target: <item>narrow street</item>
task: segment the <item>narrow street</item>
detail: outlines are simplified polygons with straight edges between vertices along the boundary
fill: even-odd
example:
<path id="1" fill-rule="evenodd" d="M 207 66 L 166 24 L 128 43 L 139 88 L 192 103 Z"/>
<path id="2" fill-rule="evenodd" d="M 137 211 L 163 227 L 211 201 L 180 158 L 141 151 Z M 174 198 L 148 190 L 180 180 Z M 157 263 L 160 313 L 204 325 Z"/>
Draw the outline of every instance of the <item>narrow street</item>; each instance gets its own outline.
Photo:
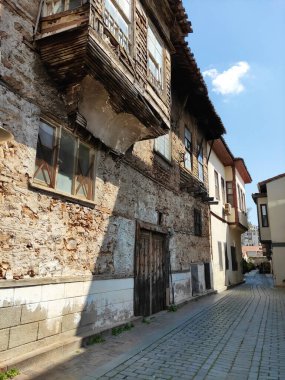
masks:
<path id="1" fill-rule="evenodd" d="M 103 343 L 95 345 L 66 362 L 40 374 L 38 368 L 21 374 L 18 378 L 27 379 L 79 380 L 103 379 L 185 379 L 206 380 L 223 379 L 239 380 L 268 379 L 285 379 L 285 290 L 273 288 L 271 278 L 265 275 L 260 275 L 253 271 L 246 278 L 246 283 L 220 294 L 202 298 L 197 302 L 192 302 L 173 313 L 158 313 L 150 324 L 141 323 L 131 330 L 116 337 L 110 337 Z"/>

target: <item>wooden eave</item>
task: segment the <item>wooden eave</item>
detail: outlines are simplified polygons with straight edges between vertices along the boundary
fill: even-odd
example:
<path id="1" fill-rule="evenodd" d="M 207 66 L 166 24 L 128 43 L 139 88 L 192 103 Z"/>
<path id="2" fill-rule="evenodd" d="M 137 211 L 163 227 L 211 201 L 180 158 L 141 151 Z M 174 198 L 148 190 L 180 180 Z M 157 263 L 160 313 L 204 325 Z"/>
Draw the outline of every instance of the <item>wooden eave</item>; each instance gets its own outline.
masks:
<path id="1" fill-rule="evenodd" d="M 221 138 L 214 141 L 213 146 L 212 148 L 215 153 L 224 166 L 232 166 L 234 162 L 234 157 L 231 152 L 228 146 L 223 138 Z"/>
<path id="2" fill-rule="evenodd" d="M 183 94 L 188 96 L 187 106 L 189 110 L 197 120 L 200 128 L 203 132 L 207 140 L 219 139 L 226 131 L 220 118 L 216 112 L 214 107 L 208 95 L 208 91 L 202 75 L 198 67 L 193 54 L 188 46 L 188 44 L 182 36 L 172 35 L 175 52 L 172 56 L 172 79 L 173 87 Z"/>
<path id="3" fill-rule="evenodd" d="M 243 159 L 241 158 L 236 158 L 234 159 L 235 167 L 241 176 L 245 184 L 248 184 L 252 182 L 252 179 L 250 175 Z"/>
<path id="4" fill-rule="evenodd" d="M 191 26 L 191 22 L 188 20 L 188 16 L 182 2 L 182 0 L 168 0 L 170 6 L 172 10 L 176 22 L 179 26 L 183 35 L 185 36 L 193 31 Z"/>

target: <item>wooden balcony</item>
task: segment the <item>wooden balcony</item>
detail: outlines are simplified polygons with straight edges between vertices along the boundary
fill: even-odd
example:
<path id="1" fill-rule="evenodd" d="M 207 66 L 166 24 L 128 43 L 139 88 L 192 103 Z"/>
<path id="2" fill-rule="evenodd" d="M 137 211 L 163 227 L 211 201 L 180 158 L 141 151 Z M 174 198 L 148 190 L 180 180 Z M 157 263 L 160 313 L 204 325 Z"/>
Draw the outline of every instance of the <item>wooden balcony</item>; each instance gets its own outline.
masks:
<path id="1" fill-rule="evenodd" d="M 70 92 L 70 88 L 80 85 L 87 76 L 100 83 L 108 95 L 110 103 L 116 115 L 120 114 L 131 115 L 134 120 L 132 129 L 126 128 L 126 132 L 132 135 L 128 145 L 140 140 L 157 137 L 166 133 L 170 126 L 170 57 L 165 63 L 165 82 L 162 90 L 149 75 L 147 66 L 146 25 L 144 17 L 136 8 L 136 22 L 132 27 L 136 29 L 136 43 L 132 43 L 115 21 L 102 7 L 102 2 L 98 0 L 92 0 L 77 8 L 46 16 L 40 19 L 38 32 L 35 39 L 42 60 L 46 66 L 51 76 L 63 93 Z M 92 93 L 92 81 L 89 81 L 89 88 Z M 120 151 L 124 151 L 129 147 L 125 146 Z M 84 92 L 84 96 L 88 96 L 88 92 Z"/>

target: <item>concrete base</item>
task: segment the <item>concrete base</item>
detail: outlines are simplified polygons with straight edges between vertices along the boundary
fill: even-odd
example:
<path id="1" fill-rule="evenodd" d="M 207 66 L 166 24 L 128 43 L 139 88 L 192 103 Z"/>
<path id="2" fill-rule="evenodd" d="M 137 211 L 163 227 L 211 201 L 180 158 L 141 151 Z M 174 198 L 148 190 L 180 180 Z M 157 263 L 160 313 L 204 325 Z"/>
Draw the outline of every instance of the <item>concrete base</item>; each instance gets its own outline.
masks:
<path id="1" fill-rule="evenodd" d="M 36 366 L 46 366 L 52 362 L 63 362 L 69 357 L 73 355 L 79 349 L 88 346 L 88 340 L 92 337 L 99 336 L 97 335 L 107 336 L 112 334 L 112 329 L 115 327 L 123 326 L 128 323 L 136 323 L 141 321 L 143 317 L 134 317 L 120 323 L 116 323 L 106 329 L 97 330 L 96 334 L 82 334 L 82 336 L 76 336 L 54 344 L 47 346 L 6 361 L 1 363 L 0 371 L 5 371 L 12 368 L 16 368 L 23 371 Z M 60 358 L 60 361 L 57 359 Z"/>

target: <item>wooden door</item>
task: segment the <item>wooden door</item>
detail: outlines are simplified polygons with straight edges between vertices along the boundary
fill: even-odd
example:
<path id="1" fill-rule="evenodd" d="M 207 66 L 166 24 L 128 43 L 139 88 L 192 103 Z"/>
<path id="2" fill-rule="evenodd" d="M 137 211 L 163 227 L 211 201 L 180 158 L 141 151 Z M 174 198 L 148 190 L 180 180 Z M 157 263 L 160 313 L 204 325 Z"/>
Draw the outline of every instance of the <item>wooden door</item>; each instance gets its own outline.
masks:
<path id="1" fill-rule="evenodd" d="M 138 235 L 136 250 L 135 267 L 135 315 L 140 315 L 147 316 L 165 309 L 166 303 L 166 291 L 168 267 L 166 264 L 166 242 L 165 235 L 152 231 L 141 229 Z"/>

